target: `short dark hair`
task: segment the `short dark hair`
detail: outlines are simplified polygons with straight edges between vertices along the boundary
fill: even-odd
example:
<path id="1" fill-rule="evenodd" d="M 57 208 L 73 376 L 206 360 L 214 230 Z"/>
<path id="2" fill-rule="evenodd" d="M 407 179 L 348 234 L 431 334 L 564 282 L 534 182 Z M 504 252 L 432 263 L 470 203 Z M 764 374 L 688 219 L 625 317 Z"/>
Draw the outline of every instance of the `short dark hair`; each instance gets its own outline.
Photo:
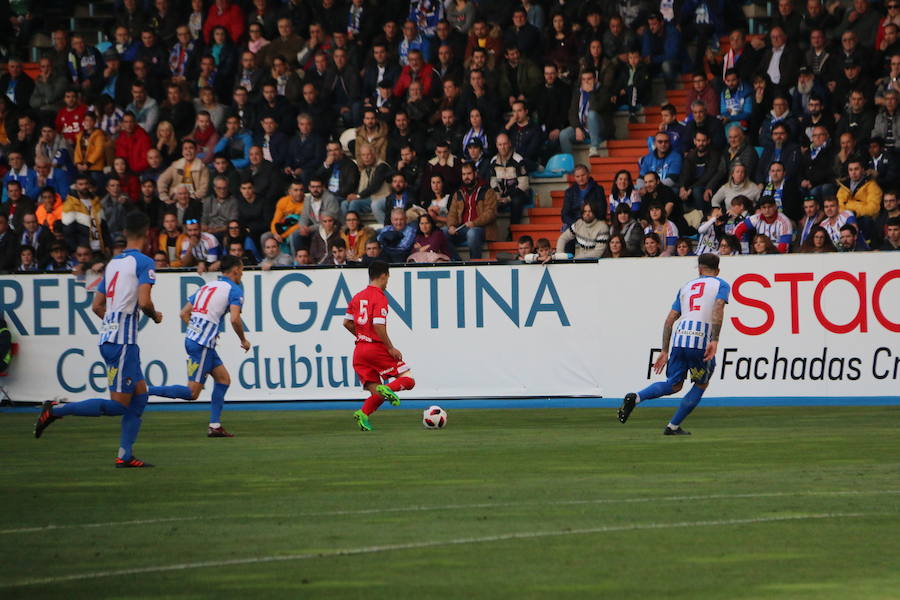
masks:
<path id="1" fill-rule="evenodd" d="M 127 238 L 137 238 L 146 236 L 150 223 L 149 217 L 144 212 L 138 211 L 132 211 L 126 215 L 124 231 Z"/>
<path id="2" fill-rule="evenodd" d="M 698 266 L 713 270 L 719 270 L 719 256 L 715 254 L 709 253 L 704 253 L 699 256 L 698 261 Z"/>
<path id="3" fill-rule="evenodd" d="M 522 243 L 528 243 L 532 245 L 533 247 L 534 243 L 534 242 L 533 238 L 529 235 L 523 235 L 518 238 L 517 243 L 521 244 Z"/>
<path id="4" fill-rule="evenodd" d="M 389 272 L 389 266 L 386 262 L 378 260 L 373 262 L 369 267 L 368 270 L 370 281 L 373 281 L 386 274 Z"/>
<path id="5" fill-rule="evenodd" d="M 330 249 L 336 248 L 345 249 L 347 244 L 343 238 L 338 237 L 332 241 L 329 245 Z"/>
<path id="6" fill-rule="evenodd" d="M 242 265 L 242 262 L 240 258 L 227 254 L 220 259 L 220 270 L 222 273 L 226 273 L 232 270 L 238 266 Z"/>
<path id="7" fill-rule="evenodd" d="M 847 223 L 841 227 L 840 230 L 841 232 L 848 231 L 854 235 L 858 235 L 858 231 L 856 227 L 852 224 L 851 223 Z"/>

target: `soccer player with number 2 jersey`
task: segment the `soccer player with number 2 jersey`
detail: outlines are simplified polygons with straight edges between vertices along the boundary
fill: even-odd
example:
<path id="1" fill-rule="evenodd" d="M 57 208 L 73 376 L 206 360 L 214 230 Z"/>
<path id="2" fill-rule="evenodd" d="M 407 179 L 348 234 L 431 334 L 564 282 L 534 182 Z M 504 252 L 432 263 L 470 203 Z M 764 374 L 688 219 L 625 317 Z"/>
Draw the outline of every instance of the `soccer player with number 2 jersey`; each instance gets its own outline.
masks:
<path id="1" fill-rule="evenodd" d="M 688 373 L 694 385 L 684 398 L 671 421 L 664 430 L 664 435 L 690 435 L 679 426 L 700 401 L 714 372 L 718 339 L 723 322 L 725 305 L 729 299 L 730 285 L 719 277 L 719 256 L 707 253 L 701 255 L 698 260 L 699 277 L 688 282 L 678 292 L 664 325 L 661 353 L 653 365 L 654 370 L 658 375 L 667 364 L 666 381 L 652 384 L 639 392 L 627 394 L 618 410 L 618 420 L 624 424 L 636 405 L 640 402 L 676 393 L 681 390 Z M 669 352 L 670 341 L 673 348 L 670 357 Z"/>
<path id="2" fill-rule="evenodd" d="M 150 388 L 149 395 L 190 400 L 195 400 L 202 390 L 207 375 L 212 375 L 214 383 L 210 411 L 210 421 L 207 433 L 208 437 L 234 437 L 220 423 L 227 389 L 230 385 L 230 376 L 215 348 L 222 319 L 228 313 L 234 331 L 238 337 L 245 353 L 251 346 L 245 335 L 241 318 L 241 311 L 244 300 L 243 292 L 240 286 L 244 269 L 239 258 L 224 256 L 220 262 L 221 274 L 218 280 L 206 284 L 195 292 L 181 310 L 180 317 L 188 325 L 184 344 L 188 356 L 187 363 L 188 385 L 155 386 Z"/>
<path id="3" fill-rule="evenodd" d="M 162 322 L 162 314 L 156 311 L 151 296 L 151 289 L 156 279 L 153 260 L 142 253 L 148 235 L 149 219 L 143 212 L 135 211 L 128 214 L 125 221 L 126 250 L 109 261 L 92 303 L 92 311 L 102 319 L 99 341 L 100 352 L 106 364 L 110 399 L 96 398 L 57 406 L 55 401 L 45 402 L 34 428 L 34 437 L 39 438 L 51 423 L 66 416 L 122 416 L 120 446 L 115 464 L 116 468 L 137 468 L 154 466 L 135 458 L 131 451 L 140 430 L 143 412 L 148 400 L 148 392 L 141 366 L 137 335 L 139 318 L 141 311 L 156 323 Z"/>
<path id="4" fill-rule="evenodd" d="M 370 394 L 360 410 L 355 411 L 354 418 L 362 431 L 372 431 L 368 417 L 387 399 L 395 406 L 401 404 L 396 392 L 413 389 L 415 382 L 409 367 L 403 360 L 402 353 L 394 347 L 387 333 L 388 301 L 384 291 L 387 286 L 390 274 L 388 263 L 377 261 L 369 266 L 369 286 L 354 296 L 349 304 L 344 323 L 345 328 L 357 339 L 353 356 L 353 367 L 363 386 Z M 393 378 L 389 385 L 382 382 L 389 378 Z"/>

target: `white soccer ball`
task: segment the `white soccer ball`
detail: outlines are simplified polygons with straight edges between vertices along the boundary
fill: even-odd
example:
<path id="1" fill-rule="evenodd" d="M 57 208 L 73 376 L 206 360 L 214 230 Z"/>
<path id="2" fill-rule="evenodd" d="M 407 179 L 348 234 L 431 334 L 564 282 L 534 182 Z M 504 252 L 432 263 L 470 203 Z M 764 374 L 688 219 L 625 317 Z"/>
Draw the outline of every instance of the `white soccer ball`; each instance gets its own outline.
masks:
<path id="1" fill-rule="evenodd" d="M 444 427 L 447 422 L 447 413 L 440 406 L 434 405 L 423 411 L 423 424 L 426 429 L 439 429 Z"/>

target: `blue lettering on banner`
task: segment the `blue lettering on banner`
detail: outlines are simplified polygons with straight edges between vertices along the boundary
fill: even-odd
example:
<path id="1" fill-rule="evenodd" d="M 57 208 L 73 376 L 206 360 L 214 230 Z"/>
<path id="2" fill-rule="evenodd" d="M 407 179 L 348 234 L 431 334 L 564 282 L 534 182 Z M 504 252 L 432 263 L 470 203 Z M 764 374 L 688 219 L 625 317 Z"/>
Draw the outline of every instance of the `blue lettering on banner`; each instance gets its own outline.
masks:
<path id="1" fill-rule="evenodd" d="M 457 328 L 464 329 L 466 325 L 465 304 L 465 271 L 461 269 L 457 271 L 456 291 L 457 319 Z"/>
<path id="2" fill-rule="evenodd" d="M 493 287 L 478 269 L 475 273 L 476 326 L 477 328 L 484 328 L 484 294 L 489 295 L 499 309 L 518 327 L 519 323 L 519 274 L 517 269 L 511 269 L 510 273 L 511 279 L 511 298 L 508 304 L 497 290 Z"/>
<path id="3" fill-rule="evenodd" d="M 262 331 L 263 312 L 262 293 L 262 275 L 256 274 L 253 279 L 254 299 L 255 297 L 254 306 L 255 327 L 253 331 L 258 332 Z"/>
<path id="4" fill-rule="evenodd" d="M 533 302 L 524 326 L 529 327 L 533 326 L 536 316 L 538 312 L 556 312 L 561 325 L 565 327 L 569 327 L 570 323 L 551 276 L 549 269 L 544 269 L 543 275 L 535 294 Z M 551 302 L 547 303 L 542 302 L 545 292 L 550 294 Z"/>
<path id="5" fill-rule="evenodd" d="M 97 361 L 92 364 L 90 368 L 88 382 L 95 392 L 99 393 L 105 391 L 108 386 L 107 371 L 106 366 L 103 362 Z"/>
<path id="6" fill-rule="evenodd" d="M 309 310 L 309 317 L 301 323 L 292 323 L 286 320 L 281 311 L 280 304 L 280 298 L 283 288 L 288 284 L 294 282 L 301 283 L 308 287 L 312 284 L 312 280 L 306 275 L 299 273 L 291 273 L 281 278 L 275 285 L 272 292 L 271 301 L 271 306 L 273 317 L 280 328 L 287 332 L 294 333 L 299 333 L 308 330 L 313 324 L 317 315 L 317 303 L 313 301 L 311 302 L 299 302 L 298 307 L 302 310 Z"/>
<path id="7" fill-rule="evenodd" d="M 347 312 L 348 304 L 353 299 L 343 273 L 341 273 L 338 278 L 321 326 L 321 331 L 327 331 L 333 318 L 337 317 L 343 320 Z M 339 306 L 338 303 L 343 299 L 343 304 Z"/>
<path id="8" fill-rule="evenodd" d="M 76 335 L 76 315 L 92 335 L 96 335 L 98 331 L 93 322 L 92 316 L 88 314 L 88 309 L 91 307 L 93 294 L 86 292 L 85 284 L 76 280 L 75 278 L 68 279 L 67 295 L 68 297 L 68 335 Z M 76 289 L 81 289 L 84 293 L 84 299 L 79 301 L 76 297 Z"/>
<path id="9" fill-rule="evenodd" d="M 15 311 L 22 305 L 23 299 L 23 290 L 21 285 L 17 280 L 9 279 L 0 279 L 0 312 L 10 324 L 14 325 L 20 335 L 29 335 L 25 327 Z M 7 302 L 6 297 L 6 293 L 7 287 L 13 291 L 13 298 L 11 302 Z"/>
<path id="10" fill-rule="evenodd" d="M 411 285 L 412 273 L 407 270 L 404 274 L 404 301 L 405 307 L 402 307 L 390 293 L 386 291 L 386 295 L 389 306 L 404 323 L 408 328 L 412 329 L 412 292 Z"/>
<path id="11" fill-rule="evenodd" d="M 168 380 L 167 368 L 163 362 L 159 360 L 153 360 L 148 363 L 144 369 L 144 373 L 147 384 L 156 386 L 161 385 L 166 385 Z M 155 369 L 159 369 L 161 373 L 159 381 L 157 381 L 155 377 L 151 377 L 151 371 Z"/>
<path id="12" fill-rule="evenodd" d="M 441 279 L 450 279 L 450 273 L 445 270 L 438 271 L 419 271 L 416 277 L 421 280 L 426 280 L 429 282 L 430 314 L 430 327 L 436 330 L 439 326 L 439 313 L 438 290 L 438 281 Z"/>
<path id="13" fill-rule="evenodd" d="M 33 300 L 34 320 L 34 331 L 35 335 L 59 335 L 59 327 L 47 326 L 43 326 L 43 316 L 42 314 L 44 309 L 59 309 L 60 305 L 59 300 L 46 300 L 42 299 L 42 289 L 48 287 L 57 288 L 59 284 L 59 279 L 36 279 L 34 282 L 34 296 Z"/>
<path id="14" fill-rule="evenodd" d="M 84 351 L 78 348 L 70 348 L 62 353 L 57 361 L 56 372 L 58 381 L 60 385 L 66 392 L 73 393 L 80 393 L 86 390 L 86 386 L 75 386 L 69 384 L 64 374 L 64 364 L 67 358 L 71 355 L 84 357 Z"/>

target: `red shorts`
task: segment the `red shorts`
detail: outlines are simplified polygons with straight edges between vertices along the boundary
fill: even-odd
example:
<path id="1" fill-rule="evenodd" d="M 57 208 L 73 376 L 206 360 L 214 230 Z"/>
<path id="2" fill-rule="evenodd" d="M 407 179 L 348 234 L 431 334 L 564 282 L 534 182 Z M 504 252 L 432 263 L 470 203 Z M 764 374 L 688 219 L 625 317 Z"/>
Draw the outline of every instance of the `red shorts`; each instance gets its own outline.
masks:
<path id="1" fill-rule="evenodd" d="M 382 343 L 363 343 L 356 344 L 353 356 L 353 367 L 359 379 L 363 386 L 372 382 L 380 384 L 387 378 L 394 378 L 409 370 L 409 366 L 403 361 L 399 361 L 391 356 Z"/>

